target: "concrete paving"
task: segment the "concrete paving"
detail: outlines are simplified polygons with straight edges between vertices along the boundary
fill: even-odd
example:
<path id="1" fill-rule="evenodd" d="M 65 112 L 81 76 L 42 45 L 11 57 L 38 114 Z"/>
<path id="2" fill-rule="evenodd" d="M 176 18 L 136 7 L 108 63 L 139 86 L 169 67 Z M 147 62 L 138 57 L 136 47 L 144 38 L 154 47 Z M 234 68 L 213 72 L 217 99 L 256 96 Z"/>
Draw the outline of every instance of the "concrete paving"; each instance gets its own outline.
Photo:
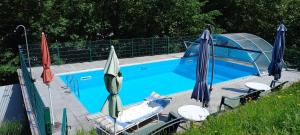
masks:
<path id="1" fill-rule="evenodd" d="M 55 76 L 50 88 L 52 92 L 53 107 L 54 113 L 54 118 L 56 122 L 61 122 L 62 116 L 63 108 L 67 108 L 68 123 L 71 127 L 70 134 L 75 134 L 77 130 L 81 130 L 82 129 L 87 130 L 94 127 L 93 123 L 90 123 L 86 118 L 88 112 L 85 108 L 73 94 L 68 93 L 69 89 L 64 89 L 65 84 L 59 79 L 59 75 L 61 74 L 80 71 L 85 70 L 95 69 L 99 69 L 104 67 L 106 60 L 89 62 L 80 63 L 50 66 Z M 214 89 L 211 94 L 211 101 L 208 109 L 210 113 L 216 112 L 217 110 L 222 96 L 227 96 L 231 97 L 239 95 L 246 93 L 247 89 L 244 85 L 245 82 L 253 81 L 262 83 L 269 84 L 273 78 L 269 76 L 250 76 L 241 78 L 224 82 L 214 85 Z M 169 95 L 175 98 L 170 105 L 163 111 L 163 114 L 168 114 L 170 110 L 175 110 L 179 107 L 183 105 L 190 104 L 200 105 L 202 104 L 191 99 L 190 100 L 191 90 L 182 92 Z M 166 59 L 180 58 L 184 54 L 180 53 L 175 53 L 177 54 L 160 55 L 140 57 L 120 59 L 120 64 L 123 65 L 155 61 Z M 32 67 L 33 77 L 38 80 L 35 83 L 35 84 L 46 106 L 50 106 L 47 86 L 42 83 L 40 76 L 42 72 L 42 67 Z M 300 80 L 300 72 L 294 71 L 283 71 L 281 81 L 288 81 L 291 83 Z M 58 129 L 54 129 L 54 134 L 60 134 L 60 128 L 56 128 Z"/>

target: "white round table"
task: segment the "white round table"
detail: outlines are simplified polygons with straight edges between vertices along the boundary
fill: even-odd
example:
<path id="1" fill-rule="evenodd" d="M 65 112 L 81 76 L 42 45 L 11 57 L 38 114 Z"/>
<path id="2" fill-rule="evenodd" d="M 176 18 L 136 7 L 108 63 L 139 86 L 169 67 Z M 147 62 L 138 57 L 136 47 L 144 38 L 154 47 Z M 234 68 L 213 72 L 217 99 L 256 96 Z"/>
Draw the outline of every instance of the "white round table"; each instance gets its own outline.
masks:
<path id="1" fill-rule="evenodd" d="M 251 90 L 258 90 L 256 91 L 261 90 L 267 91 L 272 89 L 271 88 L 271 87 L 267 85 L 262 83 L 252 82 L 248 82 L 244 84 L 246 85 L 245 86 L 249 88 Z"/>
<path id="2" fill-rule="evenodd" d="M 194 105 L 185 105 L 178 108 L 178 114 L 184 118 L 191 121 L 202 121 L 206 119 L 206 118 L 209 114 L 208 110 L 202 107 Z"/>

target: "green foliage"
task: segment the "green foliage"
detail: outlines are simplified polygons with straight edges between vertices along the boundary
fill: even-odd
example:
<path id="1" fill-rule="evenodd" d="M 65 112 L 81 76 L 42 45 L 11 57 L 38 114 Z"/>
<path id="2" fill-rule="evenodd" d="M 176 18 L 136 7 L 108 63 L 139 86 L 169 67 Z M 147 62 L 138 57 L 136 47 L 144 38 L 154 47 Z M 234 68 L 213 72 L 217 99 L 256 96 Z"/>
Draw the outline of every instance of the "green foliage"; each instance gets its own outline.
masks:
<path id="1" fill-rule="evenodd" d="M 215 10 L 204 12 L 202 10 L 206 2 L 200 2 L 197 0 L 169 0 L 165 1 L 157 0 L 136 0 L 114 1 L 104 1 L 82 0 L 75 1 L 65 0 L 56 1 L 52 0 L 36 1 L 14 0 L 9 2 L 5 0 L 0 6 L 5 11 L 0 13 L 0 17 L 7 18 L 0 21 L 1 24 L 10 25 L 9 27 L 3 27 L 1 36 L 12 31 L 17 24 L 24 24 L 30 31 L 29 35 L 32 42 L 40 41 L 40 35 L 42 31 L 46 32 L 49 42 L 53 42 L 58 41 L 63 42 L 83 40 L 95 40 L 110 37 L 112 36 L 116 38 L 163 36 L 193 35 L 198 34 L 206 24 L 215 24 L 214 21 L 215 17 L 221 15 L 219 11 Z M 14 12 L 7 12 L 8 8 L 11 11 L 15 10 L 20 12 L 17 14 Z"/>
<path id="2" fill-rule="evenodd" d="M 1 124 L 0 125 L 0 134 L 3 135 L 21 135 L 22 133 L 22 127 L 21 123 L 16 121 L 11 121 L 13 122 L 5 122 Z"/>
<path id="3" fill-rule="evenodd" d="M 220 12 L 216 10 L 205 12 L 201 11 L 205 4 L 205 2 L 200 2 L 197 0 L 169 0 L 165 1 L 157 0 L 131 0 L 123 2 L 121 9 L 124 10 L 124 14 L 121 14 L 121 30 L 126 31 L 123 33 L 128 33 L 136 37 L 142 35 L 147 37 L 152 36 L 160 36 L 164 35 L 171 36 L 196 35 L 203 29 L 206 24 L 214 24 L 215 17 L 219 16 Z"/>
<path id="4" fill-rule="evenodd" d="M 56 54 L 54 54 L 52 59 L 52 63 L 55 65 L 60 65 L 66 63 Z"/>
<path id="5" fill-rule="evenodd" d="M 79 130 L 76 132 L 76 135 L 97 135 L 97 133 L 96 129 L 93 129 L 89 131 Z"/>
<path id="6" fill-rule="evenodd" d="M 169 48 L 169 52 L 181 52 L 182 50 L 182 46 L 184 46 L 180 43 L 174 43 L 168 46 L 171 46 Z"/>
<path id="7" fill-rule="evenodd" d="M 182 0 L 178 1 L 176 1 L 175 5 L 171 12 L 169 13 L 172 14 L 168 17 L 163 19 L 169 20 L 170 24 L 169 23 L 169 28 L 171 35 L 178 35 L 176 36 L 183 35 L 191 35 L 189 34 L 195 35 L 199 34 L 207 24 L 212 24 L 210 25 L 214 26 L 214 21 L 215 17 L 219 16 L 222 14 L 217 10 L 212 10 L 206 13 L 202 11 L 201 7 L 203 7 L 206 2 L 198 2 L 195 0 L 190 0 L 188 1 Z M 198 14 L 200 10 L 201 14 Z"/>
<path id="8" fill-rule="evenodd" d="M 31 34 L 37 39 L 39 38 L 41 30 L 47 33 L 49 41 L 53 41 L 57 40 L 62 41 L 74 41 L 86 39 L 94 39 L 97 33 L 101 33 L 106 29 L 110 27 L 106 20 L 104 20 L 102 16 L 97 12 L 100 12 L 98 8 L 103 6 L 102 2 L 86 1 L 81 1 L 83 0 L 75 1 L 63 0 L 59 1 L 50 0 L 42 1 L 39 7 L 38 17 L 29 23 L 34 32 Z"/>
<path id="9" fill-rule="evenodd" d="M 0 3 L 0 39 L 0 52 L 8 51 L 14 55 L 1 54 L 0 80 L 0 84 L 15 82 L 13 79 L 9 81 L 4 78 L 15 78 L 8 76 L 16 75 L 15 69 L 17 68 L 16 59 L 18 53 L 16 45 L 25 43 L 24 39 L 23 30 L 13 33 L 13 31 L 18 24 L 22 24 L 26 26 L 29 31 L 27 31 L 29 43 L 40 43 L 40 37 L 42 30 L 46 33 L 49 43 L 60 42 L 65 42 L 64 46 L 78 48 L 76 49 L 84 48 L 85 41 L 92 41 L 106 39 L 135 38 L 138 37 L 169 37 L 191 35 L 198 35 L 207 24 L 213 25 L 213 33 L 230 32 L 246 32 L 255 34 L 262 37 L 271 43 L 274 43 L 274 36 L 276 28 L 280 21 L 284 20 L 285 24 L 288 29 L 287 38 L 286 60 L 289 65 L 293 65 L 300 68 L 300 38 L 300 22 L 300 0 L 294 0 L 225 0 L 221 1 L 217 0 L 127 0 L 98 1 L 92 0 L 42 0 L 2 0 Z M 55 63 L 60 63 L 59 54 L 53 54 L 55 58 Z M 76 42 L 75 44 L 67 42 Z"/>
<path id="10" fill-rule="evenodd" d="M 223 15 L 217 17 L 216 22 L 218 24 L 228 32 L 232 33 L 237 32 L 245 32 L 252 33 L 266 39 L 269 43 L 273 44 L 276 30 L 279 23 L 283 21 L 288 30 L 286 36 L 286 55 L 285 59 L 289 64 L 294 65 L 300 70 L 300 60 L 299 62 L 300 54 L 300 43 L 299 39 L 300 35 L 300 0 L 272 0 L 274 1 L 266 0 L 226 0 L 222 2 L 218 0 L 210 0 L 206 8 L 210 10 L 219 10 Z"/>
<path id="11" fill-rule="evenodd" d="M 18 82 L 18 79 L 16 71 L 17 71 L 19 60 L 12 51 L 6 50 L 2 52 L 4 53 L 0 53 L 0 84 L 4 85 Z"/>
<path id="12" fill-rule="evenodd" d="M 300 107 L 300 84 L 299 82 L 285 89 L 272 93 L 269 95 L 260 99 L 259 101 L 254 101 L 250 103 L 240 107 L 235 110 L 231 112 L 226 112 L 215 117 L 210 117 L 205 121 L 201 127 L 195 127 L 182 134 L 220 134 L 229 135 L 238 134 L 236 135 L 245 134 L 300 134 L 300 113 L 299 115 Z"/>

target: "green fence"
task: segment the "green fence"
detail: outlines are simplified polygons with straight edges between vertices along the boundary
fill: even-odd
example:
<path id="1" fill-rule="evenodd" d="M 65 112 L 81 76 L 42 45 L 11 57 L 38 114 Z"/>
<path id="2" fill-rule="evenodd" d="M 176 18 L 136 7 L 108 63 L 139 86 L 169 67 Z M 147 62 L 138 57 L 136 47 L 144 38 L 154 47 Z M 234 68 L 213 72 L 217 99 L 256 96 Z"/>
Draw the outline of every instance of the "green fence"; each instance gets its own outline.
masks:
<path id="1" fill-rule="evenodd" d="M 51 56 L 52 64 L 63 64 L 70 63 L 85 62 L 99 60 L 107 59 L 109 52 L 110 46 L 113 45 L 119 58 L 123 58 L 144 56 L 165 54 L 182 52 L 186 49 L 183 42 L 186 41 L 194 41 L 198 36 L 188 36 L 186 37 L 164 37 L 142 38 L 126 39 L 110 40 L 88 41 L 75 42 L 53 43 L 49 43 L 50 54 Z M 31 63 L 33 66 L 37 66 L 41 65 L 40 62 L 41 57 L 40 44 L 30 44 L 29 48 Z M 25 49 L 24 45 L 22 48 Z M 26 54 L 26 51 L 23 52 Z"/>
<path id="2" fill-rule="evenodd" d="M 30 72 L 28 70 L 21 51 L 20 52 L 20 61 L 22 73 L 22 75 L 25 85 L 28 95 L 31 105 L 33 113 L 35 117 L 37 125 L 36 125 L 41 135 L 49 135 L 52 133 L 50 116 L 50 112 L 48 107 L 46 107 L 41 98 L 31 78 Z"/>
<path id="3" fill-rule="evenodd" d="M 68 127 L 67 114 L 67 110 L 65 107 L 63 110 L 62 124 L 61 127 L 61 135 L 68 135 Z"/>

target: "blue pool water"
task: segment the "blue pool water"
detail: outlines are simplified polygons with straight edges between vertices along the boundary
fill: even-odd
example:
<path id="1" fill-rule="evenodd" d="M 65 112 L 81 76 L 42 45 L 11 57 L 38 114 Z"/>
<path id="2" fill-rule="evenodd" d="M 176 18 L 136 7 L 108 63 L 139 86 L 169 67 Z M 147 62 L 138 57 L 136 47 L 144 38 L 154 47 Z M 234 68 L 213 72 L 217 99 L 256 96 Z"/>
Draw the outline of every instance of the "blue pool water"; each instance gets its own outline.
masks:
<path id="1" fill-rule="evenodd" d="M 167 95 L 192 89 L 195 83 L 195 75 L 196 61 L 194 56 L 190 58 L 176 59 L 157 62 L 154 62 L 121 67 L 121 71 L 123 76 L 123 84 L 119 93 L 122 101 L 123 105 L 127 105 L 142 101 L 145 98 L 150 95 L 151 92 L 154 91 L 162 95 Z M 73 85 L 69 86 L 73 93 L 80 101 L 86 108 L 90 113 L 94 113 L 99 112 L 109 93 L 106 90 L 103 78 L 104 75 L 103 70 L 97 70 L 93 71 L 83 72 L 61 75 L 60 78 L 66 83 L 67 78 L 72 78 L 71 75 L 78 80 L 79 88 L 79 95 L 77 89 L 73 87 Z M 214 84 L 250 75 L 256 74 L 256 70 L 254 68 L 232 63 L 216 60 L 215 63 L 215 67 Z M 211 73 L 209 70 L 208 79 L 210 80 Z"/>

